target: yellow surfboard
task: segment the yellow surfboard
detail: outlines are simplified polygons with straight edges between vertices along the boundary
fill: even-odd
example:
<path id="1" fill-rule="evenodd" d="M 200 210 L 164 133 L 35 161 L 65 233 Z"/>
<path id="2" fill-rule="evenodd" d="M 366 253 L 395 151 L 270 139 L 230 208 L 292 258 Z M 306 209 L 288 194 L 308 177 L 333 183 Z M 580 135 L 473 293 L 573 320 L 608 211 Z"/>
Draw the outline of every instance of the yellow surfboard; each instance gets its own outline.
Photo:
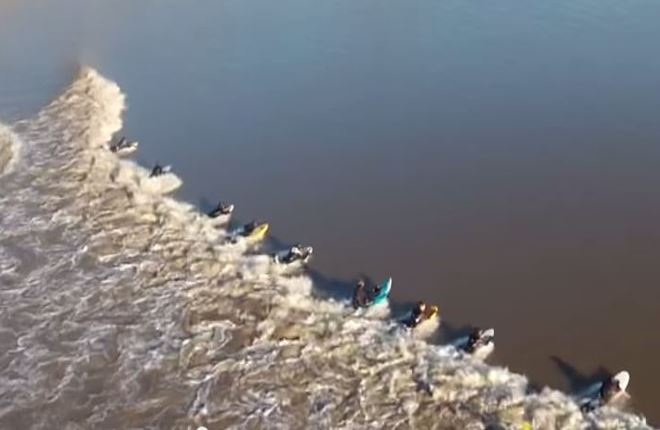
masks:
<path id="1" fill-rule="evenodd" d="M 426 320 L 431 320 L 439 317 L 439 310 L 438 306 L 431 306 L 428 312 Z"/>
<path id="2" fill-rule="evenodd" d="M 256 227 L 252 233 L 248 236 L 250 240 L 257 241 L 263 240 L 265 237 L 269 229 L 269 224 L 267 223 L 263 223 Z"/>

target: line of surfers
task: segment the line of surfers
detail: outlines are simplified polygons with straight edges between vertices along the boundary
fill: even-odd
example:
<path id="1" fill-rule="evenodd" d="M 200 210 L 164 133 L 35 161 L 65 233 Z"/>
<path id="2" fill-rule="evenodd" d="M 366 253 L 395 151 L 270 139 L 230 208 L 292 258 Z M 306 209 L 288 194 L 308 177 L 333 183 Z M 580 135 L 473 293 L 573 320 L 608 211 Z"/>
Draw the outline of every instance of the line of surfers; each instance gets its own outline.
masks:
<path id="1" fill-rule="evenodd" d="M 629 397 L 626 391 L 630 378 L 629 372 L 622 371 L 594 385 L 581 396 L 580 407 L 583 412 L 591 412 L 602 406 L 613 404 L 623 397 Z M 351 305 L 356 309 L 363 309 L 387 303 L 392 286 L 392 279 L 389 278 L 380 284 L 370 286 L 363 280 L 359 280 L 355 286 Z M 494 329 L 474 328 L 467 338 L 460 339 L 454 346 L 465 353 L 483 360 L 494 350 Z M 225 239 L 227 243 L 235 244 L 241 241 L 254 244 L 264 239 L 269 229 L 269 224 L 254 220 L 229 232 Z M 272 259 L 275 264 L 301 268 L 309 262 L 314 252 L 313 247 L 296 244 L 289 248 L 272 254 Z M 401 321 L 402 325 L 412 330 L 421 325 L 439 319 L 439 308 L 421 301 L 413 307 L 408 316 Z M 221 201 L 206 215 L 218 226 L 227 224 L 234 210 L 234 204 Z M 128 140 L 125 136 L 109 143 L 108 149 L 121 157 L 135 152 L 139 142 Z M 171 173 L 171 166 L 155 164 L 148 175 L 152 178 Z"/>

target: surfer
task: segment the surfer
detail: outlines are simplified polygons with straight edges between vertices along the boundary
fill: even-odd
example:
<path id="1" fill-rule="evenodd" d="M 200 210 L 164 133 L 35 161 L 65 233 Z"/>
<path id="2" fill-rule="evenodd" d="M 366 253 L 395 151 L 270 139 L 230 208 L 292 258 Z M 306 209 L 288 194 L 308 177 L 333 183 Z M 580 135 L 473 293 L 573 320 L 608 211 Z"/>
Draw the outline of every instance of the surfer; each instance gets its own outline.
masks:
<path id="1" fill-rule="evenodd" d="M 218 203 L 218 204 L 215 208 L 208 213 L 208 216 L 212 218 L 216 218 L 222 215 L 229 215 L 233 212 L 234 208 L 233 204 L 222 201 Z"/>
<path id="2" fill-rule="evenodd" d="M 171 166 L 162 166 L 157 163 L 156 164 L 151 171 L 150 175 L 148 176 L 153 177 L 154 177 L 162 175 L 170 172 L 171 168 Z"/>
<path id="3" fill-rule="evenodd" d="M 619 394 L 623 391 L 619 381 L 620 380 L 613 376 L 603 382 L 600 388 L 599 393 L 599 397 L 604 404 L 608 403 Z"/>
<path id="4" fill-rule="evenodd" d="M 426 311 L 426 303 L 422 301 L 419 301 L 412 310 L 409 321 L 408 326 L 413 327 L 419 324 L 423 319 L 424 315 Z"/>
<path id="5" fill-rule="evenodd" d="M 109 148 L 111 152 L 116 153 L 130 153 L 136 150 L 139 143 L 136 141 L 129 141 L 126 137 L 122 136 L 118 141 L 109 144 Z"/>
<path id="6" fill-rule="evenodd" d="M 292 262 L 298 259 L 304 259 L 304 255 L 301 244 L 295 244 L 289 249 L 287 254 L 282 258 L 282 262 L 287 263 L 287 264 Z"/>
<path id="7" fill-rule="evenodd" d="M 305 264 L 310 259 L 313 253 L 313 248 L 310 246 L 305 247 L 300 244 L 296 244 L 286 250 L 283 250 L 273 255 L 274 261 L 279 264 L 290 264 L 299 261 Z"/>
<path id="8" fill-rule="evenodd" d="M 369 296 L 367 290 L 366 285 L 364 280 L 360 279 L 357 283 L 354 291 L 353 300 L 353 304 L 354 308 L 358 309 L 359 308 L 368 306 L 369 302 Z"/>
<path id="9" fill-rule="evenodd" d="M 478 328 L 474 328 L 469 337 L 467 342 L 464 347 L 464 350 L 469 353 L 472 354 L 478 349 L 487 345 L 493 341 L 493 335 L 492 337 L 493 330 L 485 330 Z"/>
<path id="10" fill-rule="evenodd" d="M 390 277 L 380 284 L 368 285 L 363 278 L 359 280 L 356 285 L 353 296 L 353 307 L 357 309 L 363 307 L 368 307 L 385 302 L 388 298 L 392 283 L 392 279 Z"/>
<path id="11" fill-rule="evenodd" d="M 415 306 L 411 312 L 408 318 L 407 318 L 401 322 L 409 328 L 413 328 L 425 321 L 435 318 L 439 316 L 439 310 L 437 306 L 428 306 L 424 301 L 419 301 Z"/>
<path id="12" fill-rule="evenodd" d="M 227 235 L 227 241 L 231 243 L 237 243 L 240 238 L 248 238 L 251 242 L 262 240 L 265 236 L 269 228 L 269 224 L 254 220 L 242 226 L 237 228 Z"/>
<path id="13" fill-rule="evenodd" d="M 622 371 L 608 378 L 602 382 L 595 397 L 596 398 L 586 399 L 580 407 L 581 411 L 586 412 L 591 412 L 602 406 L 609 404 L 620 395 L 624 394 L 630 380 L 630 376 L 628 372 Z"/>
<path id="14" fill-rule="evenodd" d="M 256 229 L 259 224 L 260 223 L 255 220 L 245 224 L 242 228 L 242 232 L 241 230 L 240 235 L 244 236 L 248 236 L 249 235 Z"/>

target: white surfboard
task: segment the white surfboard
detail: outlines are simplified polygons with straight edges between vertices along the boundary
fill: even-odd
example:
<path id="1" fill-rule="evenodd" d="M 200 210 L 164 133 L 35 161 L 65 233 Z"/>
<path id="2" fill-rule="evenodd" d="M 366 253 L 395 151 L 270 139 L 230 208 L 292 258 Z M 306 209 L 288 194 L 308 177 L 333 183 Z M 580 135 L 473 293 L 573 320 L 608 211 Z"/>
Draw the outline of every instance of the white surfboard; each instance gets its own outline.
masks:
<path id="1" fill-rule="evenodd" d="M 484 337 L 488 337 L 492 339 L 494 339 L 495 335 L 495 330 L 494 328 L 490 328 L 486 330 L 485 330 L 482 336 Z"/>
<path id="2" fill-rule="evenodd" d="M 630 376 L 629 372 L 624 370 L 616 374 L 613 378 L 614 380 L 618 381 L 619 385 L 619 386 L 624 393 L 626 391 L 630 381 Z"/>
<path id="3" fill-rule="evenodd" d="M 138 148 L 138 143 L 137 141 L 133 141 L 127 146 L 125 146 L 114 151 L 118 156 L 126 156 L 131 154 L 135 152 Z"/>
<path id="4" fill-rule="evenodd" d="M 595 387 L 595 393 L 584 399 L 581 405 L 581 409 L 585 412 L 590 412 L 605 405 L 605 400 L 600 397 L 599 392 L 602 387 L 604 382 L 602 382 Z M 611 378 L 617 382 L 621 390 L 612 398 L 606 403 L 611 405 L 621 398 L 621 396 L 629 397 L 626 391 L 630 381 L 630 376 L 629 372 L 624 370 L 618 373 Z"/>

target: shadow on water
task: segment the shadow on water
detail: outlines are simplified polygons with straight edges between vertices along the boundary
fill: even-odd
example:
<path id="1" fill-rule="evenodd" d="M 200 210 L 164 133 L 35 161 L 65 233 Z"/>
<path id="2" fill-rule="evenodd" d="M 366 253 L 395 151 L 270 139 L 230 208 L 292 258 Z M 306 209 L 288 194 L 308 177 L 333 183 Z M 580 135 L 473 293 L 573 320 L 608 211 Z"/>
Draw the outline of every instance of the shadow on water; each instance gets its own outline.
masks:
<path id="1" fill-rule="evenodd" d="M 351 303 L 356 283 L 360 279 L 364 280 L 368 287 L 374 286 L 384 281 L 384 279 L 377 280 L 365 273 L 360 273 L 351 279 L 344 279 L 327 275 L 309 267 L 306 272 L 313 282 L 315 294 L 319 297 Z M 459 340 L 468 336 L 475 326 L 466 324 L 458 325 L 443 319 L 439 328 L 431 337 L 427 339 L 430 343 L 441 345 L 448 345 L 453 344 Z M 296 243 L 272 235 L 268 235 L 264 241 L 263 245 L 256 253 L 272 253 L 288 249 Z M 418 302 L 414 301 L 398 301 L 390 300 L 391 317 L 397 321 L 402 322 L 409 316 L 411 311 Z M 201 197 L 198 205 L 201 211 L 208 212 L 216 206 L 211 200 Z M 232 217 L 231 224 L 233 228 L 245 224 L 244 220 Z M 396 288 L 396 282 L 394 282 L 394 288 Z"/>
<path id="2" fill-rule="evenodd" d="M 359 273 L 351 279 L 344 279 L 324 274 L 317 270 L 309 267 L 305 272 L 312 280 L 315 294 L 319 297 L 351 303 L 356 283 L 360 279 L 364 280 L 367 286 L 372 287 L 384 281 L 384 279 L 377 280 L 365 273 Z M 431 343 L 442 345 L 448 345 L 453 344 L 459 340 L 468 336 L 475 326 L 466 324 L 458 325 L 446 320 L 442 319 L 439 329 L 427 340 Z M 296 243 L 273 235 L 267 235 L 262 247 L 253 252 L 261 254 L 277 252 L 288 249 Z M 418 301 L 395 301 L 390 299 L 389 305 L 391 312 L 391 318 L 402 323 L 408 317 Z M 203 196 L 198 203 L 200 210 L 206 213 L 215 208 L 215 203 Z M 232 216 L 228 230 L 233 229 L 248 222 Z M 392 288 L 397 288 L 395 280 Z"/>
<path id="3" fill-rule="evenodd" d="M 450 321 L 443 320 L 438 332 L 437 340 L 442 344 L 453 344 L 459 340 L 468 336 L 477 326 L 467 324 L 459 325 L 454 324 Z"/>
<path id="4" fill-rule="evenodd" d="M 408 315 L 416 304 L 416 301 L 394 301 L 390 299 L 390 306 L 391 312 L 393 316 L 399 316 L 403 317 L 404 315 Z"/>
<path id="5" fill-rule="evenodd" d="M 197 205 L 201 212 L 207 214 L 215 208 L 217 204 L 217 202 L 212 201 L 205 197 L 201 197 L 198 202 L 198 205 Z"/>
<path id="6" fill-rule="evenodd" d="M 601 366 L 595 371 L 590 374 L 586 374 L 580 371 L 574 366 L 561 358 L 553 355 L 549 357 L 552 360 L 569 383 L 570 390 L 574 393 L 578 393 L 588 388 L 594 384 L 602 381 L 613 375 L 606 367 Z"/>
<path id="7" fill-rule="evenodd" d="M 264 244 L 264 248 L 271 252 L 278 252 L 289 249 L 297 243 L 293 242 L 287 241 L 272 235 L 268 235 L 266 239 Z M 314 258 L 312 255 L 312 260 Z M 303 246 L 306 244 L 302 244 Z"/>
<path id="8" fill-rule="evenodd" d="M 342 301 L 352 301 L 355 280 L 347 280 L 326 275 L 314 269 L 309 269 L 308 274 L 312 280 L 317 294 L 322 297 Z"/>

